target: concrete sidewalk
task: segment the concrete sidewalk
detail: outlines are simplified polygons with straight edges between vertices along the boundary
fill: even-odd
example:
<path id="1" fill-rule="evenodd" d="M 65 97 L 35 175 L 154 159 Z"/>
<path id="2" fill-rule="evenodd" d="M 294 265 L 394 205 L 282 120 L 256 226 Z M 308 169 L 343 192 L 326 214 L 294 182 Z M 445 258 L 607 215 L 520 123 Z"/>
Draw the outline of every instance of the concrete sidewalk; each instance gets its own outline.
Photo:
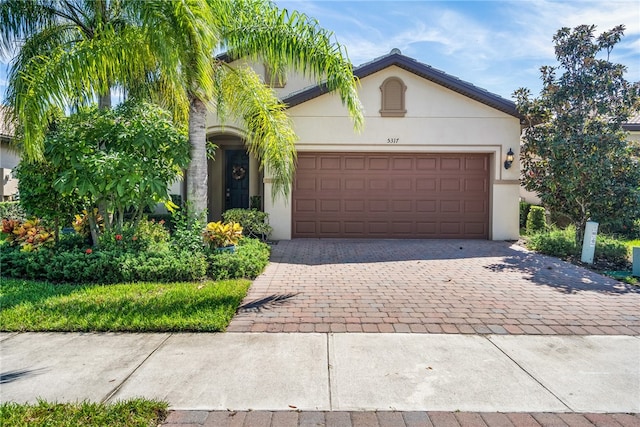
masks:
<path id="1" fill-rule="evenodd" d="M 186 410 L 341 411 L 423 411 L 640 413 L 640 336 L 533 336 L 386 334 L 260 334 L 256 333 L 190 334 L 0 333 L 1 401 L 34 402 L 39 398 L 59 402 L 85 400 L 106 402 L 141 396 L 166 400 L 172 409 Z"/>

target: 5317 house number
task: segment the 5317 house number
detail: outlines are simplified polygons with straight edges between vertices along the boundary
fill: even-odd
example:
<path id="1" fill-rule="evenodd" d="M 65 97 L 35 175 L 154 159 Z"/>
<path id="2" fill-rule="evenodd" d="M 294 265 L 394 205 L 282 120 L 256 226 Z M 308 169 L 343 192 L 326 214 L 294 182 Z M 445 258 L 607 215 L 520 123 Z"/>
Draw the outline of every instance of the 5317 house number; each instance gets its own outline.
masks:
<path id="1" fill-rule="evenodd" d="M 399 142 L 399 138 L 387 138 L 387 143 L 390 144 L 397 144 Z"/>

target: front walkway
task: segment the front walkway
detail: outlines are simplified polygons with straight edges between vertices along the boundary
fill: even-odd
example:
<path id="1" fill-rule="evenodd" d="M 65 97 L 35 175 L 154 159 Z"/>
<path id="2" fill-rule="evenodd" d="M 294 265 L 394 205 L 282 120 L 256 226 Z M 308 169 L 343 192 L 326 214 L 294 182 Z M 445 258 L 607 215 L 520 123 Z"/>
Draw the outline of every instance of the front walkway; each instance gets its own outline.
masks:
<path id="1" fill-rule="evenodd" d="M 535 254 L 507 242 L 456 240 L 332 240 L 300 239 L 280 242 L 273 246 L 271 265 L 253 284 L 238 313 L 228 328 L 229 332 L 394 332 L 487 334 L 600 335 L 640 335 L 640 290 L 551 257 Z"/>

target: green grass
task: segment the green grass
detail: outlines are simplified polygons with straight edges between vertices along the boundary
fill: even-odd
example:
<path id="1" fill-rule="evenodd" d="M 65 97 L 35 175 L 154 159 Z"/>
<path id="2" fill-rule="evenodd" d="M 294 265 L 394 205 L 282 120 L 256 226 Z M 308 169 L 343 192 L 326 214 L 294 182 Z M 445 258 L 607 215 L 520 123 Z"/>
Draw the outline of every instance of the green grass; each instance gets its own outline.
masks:
<path id="1" fill-rule="evenodd" d="M 167 415 L 167 403 L 153 400 L 141 399 L 134 399 L 110 404 L 102 404 L 85 402 L 72 404 L 52 403 L 41 401 L 35 404 L 0 403 L 0 425 L 11 426 L 83 427 L 81 426 L 102 427 L 154 427 L 160 425 Z"/>
<path id="2" fill-rule="evenodd" d="M 632 248 L 635 247 L 640 247 L 640 239 L 636 239 L 634 240 L 622 240 L 622 244 L 623 243 L 627 246 L 629 253 L 630 258 L 632 255 Z"/>
<path id="3" fill-rule="evenodd" d="M 209 332 L 224 331 L 250 286 L 249 280 L 235 280 L 161 284 L 155 283 L 146 283 L 103 285 L 81 285 L 53 284 L 24 280 L 0 279 L 0 331 L 121 331 L 140 332 L 169 331 L 205 331 Z"/>

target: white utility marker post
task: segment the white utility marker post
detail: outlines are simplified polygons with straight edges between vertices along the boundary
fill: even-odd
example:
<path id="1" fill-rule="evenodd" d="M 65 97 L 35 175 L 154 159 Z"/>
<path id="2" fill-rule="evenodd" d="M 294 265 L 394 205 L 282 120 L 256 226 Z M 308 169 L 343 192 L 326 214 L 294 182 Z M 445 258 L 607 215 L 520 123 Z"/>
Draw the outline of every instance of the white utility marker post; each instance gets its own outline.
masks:
<path id="1" fill-rule="evenodd" d="M 598 227 L 599 224 L 597 222 L 587 221 L 585 228 L 581 260 L 584 263 L 592 264 L 594 259 L 594 255 L 596 243 Z"/>

